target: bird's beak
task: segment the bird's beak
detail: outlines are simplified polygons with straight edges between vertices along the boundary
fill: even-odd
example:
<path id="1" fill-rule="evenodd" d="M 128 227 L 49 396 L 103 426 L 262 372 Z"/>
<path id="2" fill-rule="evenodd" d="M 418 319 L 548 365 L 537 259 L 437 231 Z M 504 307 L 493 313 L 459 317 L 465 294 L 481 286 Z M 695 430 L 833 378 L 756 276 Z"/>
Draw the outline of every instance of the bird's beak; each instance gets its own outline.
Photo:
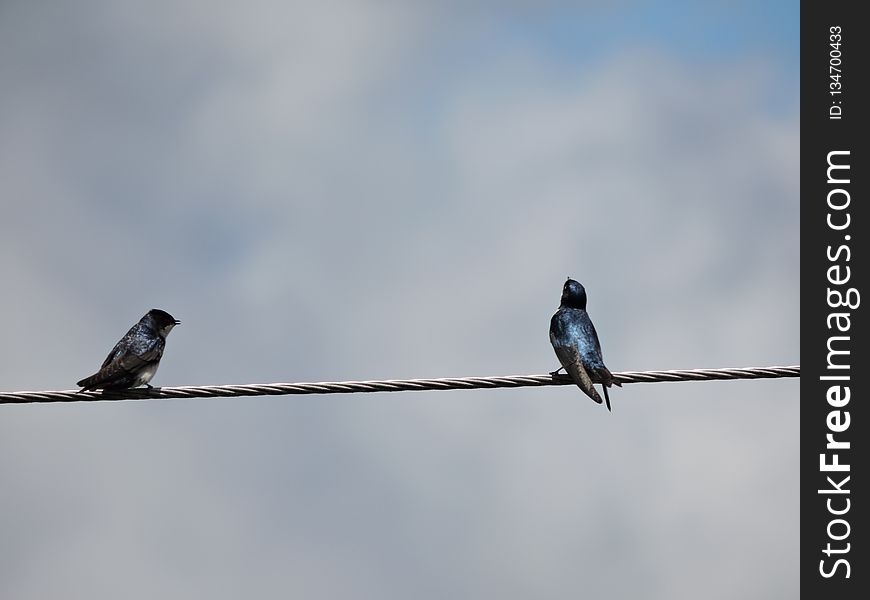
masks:
<path id="1" fill-rule="evenodd" d="M 174 320 L 174 325 L 182 324 L 180 323 L 182 322 L 178 320 Z"/>

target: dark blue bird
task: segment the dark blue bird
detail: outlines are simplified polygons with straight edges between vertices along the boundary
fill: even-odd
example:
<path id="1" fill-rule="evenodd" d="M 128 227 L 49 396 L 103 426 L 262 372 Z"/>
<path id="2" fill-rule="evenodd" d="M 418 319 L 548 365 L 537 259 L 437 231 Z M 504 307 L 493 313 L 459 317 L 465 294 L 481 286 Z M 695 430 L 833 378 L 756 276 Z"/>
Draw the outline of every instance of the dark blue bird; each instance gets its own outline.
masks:
<path id="1" fill-rule="evenodd" d="M 156 372 L 164 350 L 166 337 L 173 327 L 180 323 L 166 312 L 158 309 L 152 309 L 140 319 L 113 348 L 97 373 L 78 382 L 83 391 L 99 389 L 110 390 L 126 389 L 148 384 Z"/>
<path id="2" fill-rule="evenodd" d="M 608 389 L 611 385 L 622 386 L 613 377 L 603 361 L 599 340 L 595 328 L 586 311 L 587 298 L 585 289 L 578 281 L 568 278 L 563 287 L 560 306 L 557 312 L 552 316 L 549 333 L 551 342 L 562 367 L 550 374 L 554 375 L 564 368 L 577 385 L 596 402 L 600 404 L 602 400 L 592 383 L 602 383 L 607 409 L 611 410 Z"/>

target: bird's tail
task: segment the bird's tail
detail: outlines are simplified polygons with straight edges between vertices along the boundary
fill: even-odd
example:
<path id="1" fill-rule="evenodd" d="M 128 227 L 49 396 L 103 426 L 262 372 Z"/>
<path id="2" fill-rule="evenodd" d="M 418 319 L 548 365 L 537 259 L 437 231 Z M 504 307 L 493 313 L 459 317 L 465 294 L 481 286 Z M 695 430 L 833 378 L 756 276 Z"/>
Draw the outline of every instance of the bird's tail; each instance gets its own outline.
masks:
<path id="1" fill-rule="evenodd" d="M 605 380 L 607 385 L 613 384 L 618 387 L 622 387 L 622 383 L 614 379 L 612 373 L 605 367 L 604 371 L 607 371 L 603 379 Z"/>
<path id="2" fill-rule="evenodd" d="M 99 383 L 99 378 L 100 372 L 79 381 L 75 384 L 82 388 L 80 392 L 88 391 L 95 388 L 93 386 Z"/>
<path id="3" fill-rule="evenodd" d="M 612 410 L 608 392 L 608 387 L 607 385 L 603 385 L 603 387 L 605 402 L 608 411 L 612 412 Z"/>

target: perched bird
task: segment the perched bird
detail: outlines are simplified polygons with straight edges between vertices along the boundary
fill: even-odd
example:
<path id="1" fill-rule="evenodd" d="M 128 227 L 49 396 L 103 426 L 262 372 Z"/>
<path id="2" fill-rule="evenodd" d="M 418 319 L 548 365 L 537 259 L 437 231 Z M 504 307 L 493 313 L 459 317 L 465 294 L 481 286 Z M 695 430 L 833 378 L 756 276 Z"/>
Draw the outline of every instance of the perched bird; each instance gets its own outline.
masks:
<path id="1" fill-rule="evenodd" d="M 607 407 L 611 411 L 608 389 L 611 385 L 622 386 L 613 377 L 603 361 L 599 340 L 595 328 L 586 311 L 587 298 L 585 289 L 578 281 L 568 278 L 563 287 L 560 306 L 551 319 L 549 334 L 551 343 L 562 366 L 550 375 L 554 375 L 564 368 L 577 385 L 599 405 L 602 401 L 592 383 L 602 383 Z"/>
<path id="2" fill-rule="evenodd" d="M 152 309 L 140 319 L 113 348 L 97 373 L 76 383 L 83 388 L 79 391 L 100 389 L 113 390 L 125 389 L 148 384 L 156 372 L 164 350 L 166 337 L 173 327 L 181 322 L 162 310 Z"/>

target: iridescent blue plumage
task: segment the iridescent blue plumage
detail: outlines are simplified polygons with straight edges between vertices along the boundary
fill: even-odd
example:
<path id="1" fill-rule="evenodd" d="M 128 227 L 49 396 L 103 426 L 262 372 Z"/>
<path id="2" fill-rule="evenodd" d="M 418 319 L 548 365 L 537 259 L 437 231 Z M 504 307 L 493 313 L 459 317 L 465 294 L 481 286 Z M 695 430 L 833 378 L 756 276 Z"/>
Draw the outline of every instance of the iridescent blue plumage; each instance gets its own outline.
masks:
<path id="1" fill-rule="evenodd" d="M 586 293 L 584 287 L 578 282 L 569 278 L 564 285 L 559 309 L 552 317 L 550 327 L 550 340 L 562 366 L 580 388 L 596 402 L 601 404 L 602 400 L 592 383 L 602 383 L 607 407 L 611 411 L 608 389 L 611 385 L 622 386 L 614 380 L 611 373 L 604 363 L 597 333 L 586 311 Z"/>
<path id="2" fill-rule="evenodd" d="M 96 389 L 113 390 L 130 388 L 148 384 L 156 372 L 164 350 L 166 336 L 172 328 L 180 322 L 164 311 L 157 309 L 153 309 L 140 319 L 114 347 L 105 360 L 97 373 L 78 382 L 83 391 Z"/>

